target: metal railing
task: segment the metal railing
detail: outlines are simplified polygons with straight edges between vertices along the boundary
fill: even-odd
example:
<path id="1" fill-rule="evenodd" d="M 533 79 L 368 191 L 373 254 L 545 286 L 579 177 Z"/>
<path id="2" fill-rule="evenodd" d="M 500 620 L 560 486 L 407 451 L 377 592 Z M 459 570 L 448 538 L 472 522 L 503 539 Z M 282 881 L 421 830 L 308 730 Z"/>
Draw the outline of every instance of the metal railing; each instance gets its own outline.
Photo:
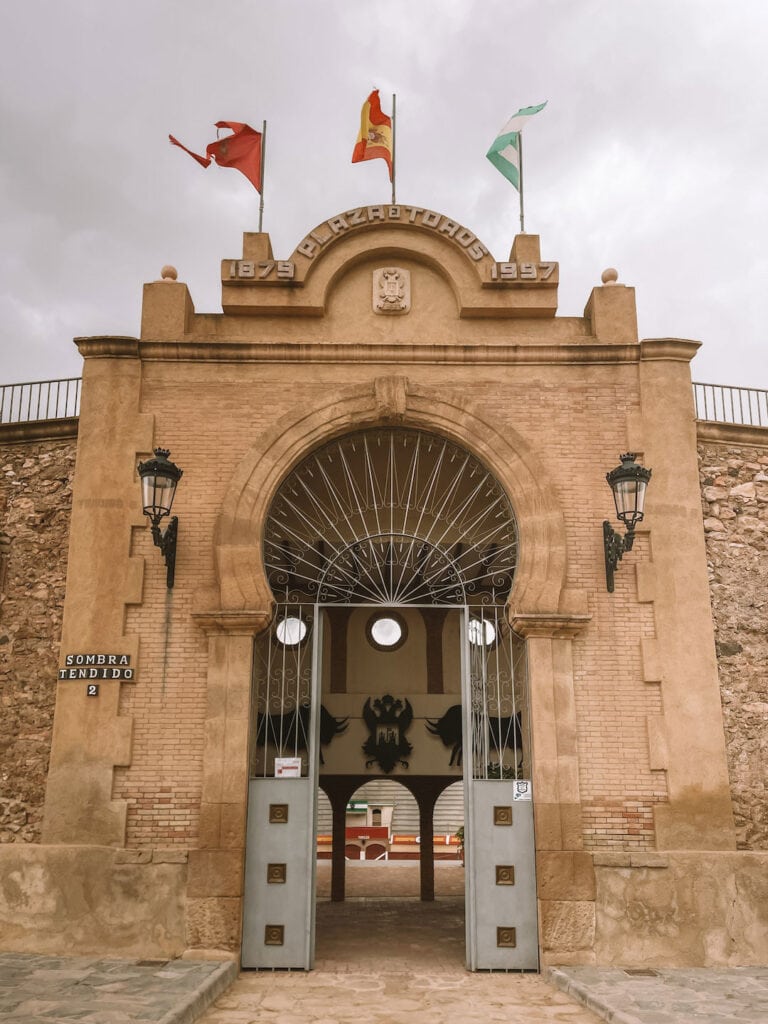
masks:
<path id="1" fill-rule="evenodd" d="M 768 390 L 701 383 L 693 382 L 693 390 L 697 419 L 713 422 L 764 427 L 768 427 Z"/>
<path id="2" fill-rule="evenodd" d="M 71 418 L 79 416 L 81 377 L 49 381 L 20 383 L 0 386 L 0 424 L 29 422 L 40 420 Z"/>
<path id="3" fill-rule="evenodd" d="M 38 420 L 73 418 L 79 415 L 81 385 L 82 379 L 78 377 L 56 380 L 0 385 L 0 424 L 30 422 Z M 768 390 L 694 382 L 692 386 L 697 420 L 763 427 L 768 428 Z"/>

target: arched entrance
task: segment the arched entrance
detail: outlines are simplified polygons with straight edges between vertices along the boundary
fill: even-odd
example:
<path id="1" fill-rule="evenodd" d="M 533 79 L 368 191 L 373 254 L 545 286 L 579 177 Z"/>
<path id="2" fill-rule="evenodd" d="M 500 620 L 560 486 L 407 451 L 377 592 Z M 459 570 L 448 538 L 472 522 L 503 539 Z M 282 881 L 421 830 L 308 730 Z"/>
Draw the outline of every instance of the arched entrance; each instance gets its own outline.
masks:
<path id="1" fill-rule="evenodd" d="M 266 519 L 263 547 L 269 585 L 279 604 L 272 630 L 256 644 L 243 953 L 244 966 L 312 966 L 314 934 L 315 795 L 318 777 L 333 806 L 332 898 L 343 901 L 347 798 L 370 777 L 398 777 L 419 801 L 421 898 L 434 899 L 434 805 L 441 791 L 461 777 L 465 792 L 467 963 L 471 968 L 536 968 L 537 954 L 528 710 L 522 645 L 511 632 L 503 608 L 517 566 L 517 525 L 509 500 L 493 474 L 471 453 L 446 437 L 406 427 L 379 427 L 348 434 L 323 445 L 299 463 L 278 488 Z"/>

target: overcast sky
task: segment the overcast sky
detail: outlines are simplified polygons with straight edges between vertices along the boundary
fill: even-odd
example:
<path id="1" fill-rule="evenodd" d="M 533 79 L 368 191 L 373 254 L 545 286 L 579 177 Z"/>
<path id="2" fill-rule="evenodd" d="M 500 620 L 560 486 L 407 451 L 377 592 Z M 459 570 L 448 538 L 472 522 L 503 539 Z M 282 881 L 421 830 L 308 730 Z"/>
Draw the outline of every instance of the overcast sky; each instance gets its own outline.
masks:
<path id="1" fill-rule="evenodd" d="M 501 126 L 519 107 L 548 101 L 548 107 L 527 125 L 525 139 L 526 229 L 541 235 L 542 258 L 560 261 L 560 315 L 579 315 L 603 268 L 616 266 L 621 282 L 636 286 L 641 337 L 679 336 L 705 343 L 692 367 L 695 380 L 768 388 L 768 4 L 763 0 L 503 0 L 135 0 L 2 0 L 0 15 L 0 384 L 80 375 L 82 362 L 71 340 L 75 335 L 138 334 L 142 284 L 157 278 L 162 264 L 174 263 L 200 312 L 220 311 L 219 260 L 241 256 L 242 232 L 258 228 L 258 195 L 237 170 L 201 167 L 166 141 L 169 131 L 198 153 L 215 137 L 214 121 L 268 122 L 265 223 L 277 258 L 287 258 L 308 229 L 340 211 L 389 198 L 384 162 L 350 163 L 362 103 L 372 87 L 380 88 L 385 113 L 397 92 L 398 200 L 434 209 L 473 229 L 498 260 L 506 260 L 518 223 L 517 193 L 483 155 Z"/>

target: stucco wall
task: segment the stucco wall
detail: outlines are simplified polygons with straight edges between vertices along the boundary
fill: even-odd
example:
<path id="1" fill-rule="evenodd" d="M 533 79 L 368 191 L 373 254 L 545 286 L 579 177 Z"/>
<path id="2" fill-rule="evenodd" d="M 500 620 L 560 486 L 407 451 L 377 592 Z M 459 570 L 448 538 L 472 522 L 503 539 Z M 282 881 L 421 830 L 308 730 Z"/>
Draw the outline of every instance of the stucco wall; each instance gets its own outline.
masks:
<path id="1" fill-rule="evenodd" d="M 0 843 L 38 842 L 51 737 L 62 611 L 65 589 L 72 481 L 76 448 L 75 438 L 4 443 L 0 437 Z"/>
<path id="2" fill-rule="evenodd" d="M 596 856 L 597 907 L 594 946 L 597 963 L 661 967 L 764 965 L 768 920 L 768 857 L 763 853 L 697 853 L 683 852 L 643 857 L 628 856 L 622 865 L 620 854 Z"/>
<path id="3" fill-rule="evenodd" d="M 40 846 L 23 849 L 9 846 L 0 851 L 0 948 L 24 952 L 74 955 L 101 954 L 108 950 L 111 956 L 174 957 L 185 950 L 184 895 L 187 867 L 184 858 L 175 851 L 161 850 L 142 852 L 93 847 Z"/>
<path id="4" fill-rule="evenodd" d="M 766 781 L 768 769 L 768 733 L 765 726 L 768 709 L 768 438 L 765 445 L 736 443 L 725 439 L 720 441 L 699 440 L 699 455 L 707 555 L 731 787 L 739 848 L 747 850 L 768 850 L 768 795 Z"/>

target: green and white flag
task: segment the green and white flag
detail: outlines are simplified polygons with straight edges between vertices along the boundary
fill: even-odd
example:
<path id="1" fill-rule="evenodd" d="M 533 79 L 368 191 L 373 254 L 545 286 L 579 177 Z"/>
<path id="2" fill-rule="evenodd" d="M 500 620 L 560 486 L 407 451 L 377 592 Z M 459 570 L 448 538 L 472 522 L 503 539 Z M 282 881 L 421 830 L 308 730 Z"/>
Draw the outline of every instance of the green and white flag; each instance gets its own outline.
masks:
<path id="1" fill-rule="evenodd" d="M 520 132 L 529 118 L 541 111 L 546 105 L 546 101 L 539 105 L 522 108 L 506 122 L 488 151 L 486 155 L 492 164 L 519 190 L 520 186 Z"/>

